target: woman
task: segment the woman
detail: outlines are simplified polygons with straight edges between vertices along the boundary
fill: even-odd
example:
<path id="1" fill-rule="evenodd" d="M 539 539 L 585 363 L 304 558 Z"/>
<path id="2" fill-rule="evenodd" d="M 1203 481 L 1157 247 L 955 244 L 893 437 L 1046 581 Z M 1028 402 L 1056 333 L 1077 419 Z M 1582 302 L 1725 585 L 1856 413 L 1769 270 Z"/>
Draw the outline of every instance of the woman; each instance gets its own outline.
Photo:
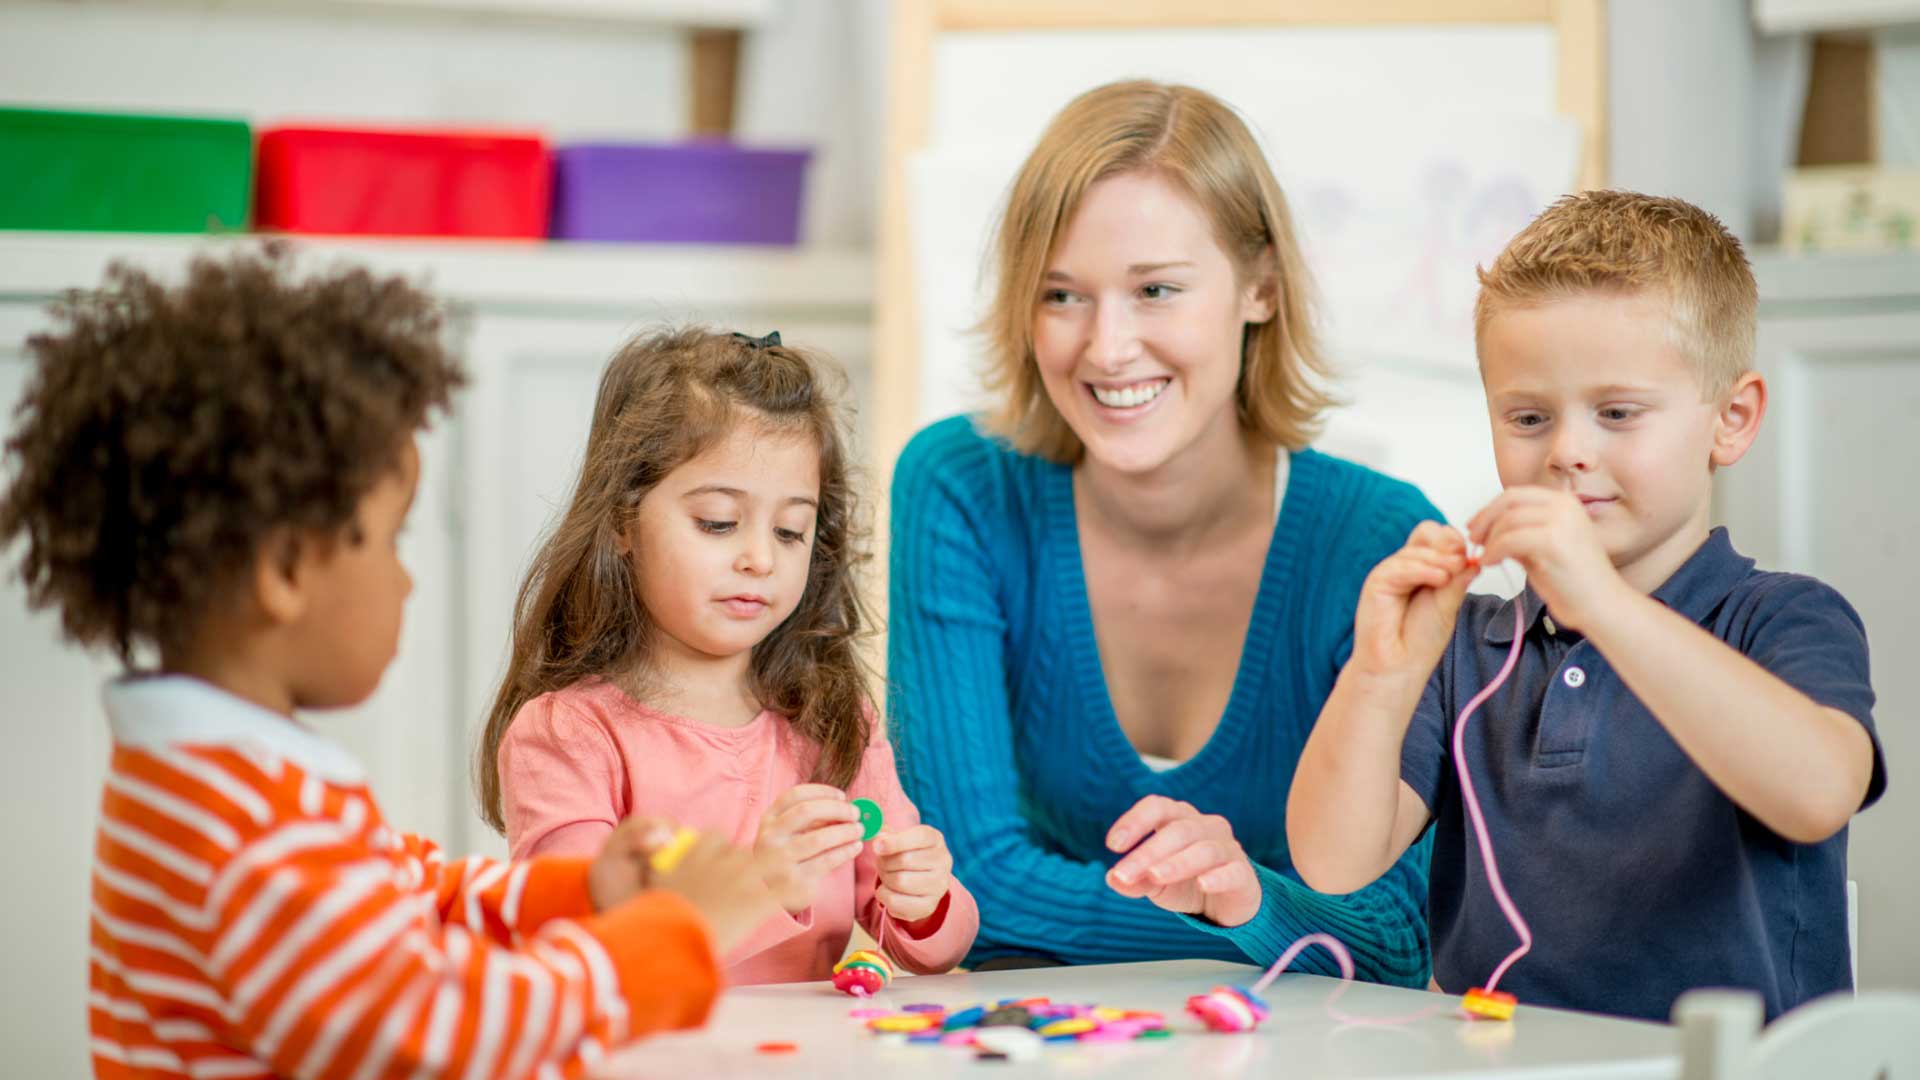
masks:
<path id="1" fill-rule="evenodd" d="M 1307 448 L 1328 399 L 1310 317 L 1309 286 L 1282 193 L 1246 125 L 1220 101 L 1191 88 L 1127 81 L 1089 91 L 1057 115 L 1014 182 L 995 243 L 996 290 L 986 322 L 999 408 L 987 418 L 952 418 L 921 431 L 899 457 L 893 488 L 889 647 L 890 706 L 903 783 L 931 822 L 944 831 L 982 910 L 974 963 L 1024 956 L 1074 964 L 1209 956 L 1266 963 L 1299 934 L 1326 930 L 1349 942 L 1363 977 L 1418 987 L 1427 981 L 1424 844 L 1367 889 L 1343 898 L 1312 893 L 1291 876 L 1283 816 L 1289 782 L 1311 725 L 1350 649 L 1353 607 L 1365 573 L 1437 510 L 1414 488 Z M 1219 902 L 1248 871 L 1259 876 L 1258 904 Z"/>

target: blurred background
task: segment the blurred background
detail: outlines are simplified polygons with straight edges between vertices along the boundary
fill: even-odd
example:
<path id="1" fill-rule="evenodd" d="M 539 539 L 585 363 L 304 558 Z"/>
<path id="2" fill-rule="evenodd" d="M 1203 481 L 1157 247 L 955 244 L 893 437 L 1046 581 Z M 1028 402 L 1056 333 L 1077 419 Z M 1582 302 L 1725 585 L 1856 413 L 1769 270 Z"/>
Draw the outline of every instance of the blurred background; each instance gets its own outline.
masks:
<path id="1" fill-rule="evenodd" d="M 916 428 L 979 401 L 977 319 L 986 233 L 1012 173 L 1054 111 L 1084 89 L 1129 75 L 1192 83 L 1240 108 L 1266 146 L 1302 229 L 1345 405 L 1321 446 L 1418 483 L 1456 521 L 1497 491 L 1470 337 L 1474 266 L 1561 192 L 1610 185 L 1683 197 L 1716 212 L 1750 247 L 1761 286 L 1760 364 L 1776 394 L 1759 446 L 1718 482 L 1716 515 L 1764 566 L 1818 574 L 1848 595 L 1868 622 L 1891 788 L 1852 828 L 1861 986 L 1920 988 L 1920 790 L 1913 786 L 1920 671 L 1920 484 L 1920 0 L 898 0 L 32 0 L 0 3 L 0 399 L 16 402 L 28 371 L 24 343 L 60 291 L 95 284 L 114 258 L 176 276 L 192 253 L 288 234 L 317 262 L 351 258 L 422 280 L 448 302 L 448 338 L 473 375 L 453 417 L 426 437 L 424 485 L 403 545 L 416 579 L 400 659 L 365 707 L 315 720 L 365 760 L 389 817 L 460 852 L 503 850 L 473 810 L 470 748 L 503 663 L 512 598 L 534 543 L 573 479 L 600 364 L 625 337 L 661 322 L 701 320 L 823 349 L 849 368 L 877 509 L 893 456 Z M 84 1074 L 88 865 L 107 740 L 97 690 L 113 666 L 60 643 L 52 616 L 28 612 L 9 554 L 0 594 L 0 810 L 12 841 L 0 923 L 7 975 L 0 1033 L 11 1075 Z"/>

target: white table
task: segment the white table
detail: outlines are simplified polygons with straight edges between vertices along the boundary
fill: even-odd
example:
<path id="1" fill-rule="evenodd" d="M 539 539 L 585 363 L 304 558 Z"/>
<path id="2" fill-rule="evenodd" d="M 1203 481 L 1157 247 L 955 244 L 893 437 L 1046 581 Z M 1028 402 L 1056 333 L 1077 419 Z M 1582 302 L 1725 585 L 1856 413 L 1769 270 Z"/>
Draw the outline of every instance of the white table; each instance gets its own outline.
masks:
<path id="1" fill-rule="evenodd" d="M 1341 1025 L 1329 1016 L 1324 1004 L 1339 980 L 1286 973 L 1263 995 L 1274 1011 L 1251 1035 L 1210 1034 L 1183 1009 L 1187 997 L 1223 983 L 1251 984 L 1259 969 L 1216 961 L 1178 961 L 899 978 L 872 1002 L 860 1002 L 819 983 L 740 988 L 726 992 L 703 1030 L 648 1039 L 614 1054 L 600 1075 L 621 1080 L 676 1077 L 855 1077 L 872 1080 L 1051 1075 L 1113 1077 L 1394 1077 L 1490 1076 L 1508 1080 L 1548 1080 L 1629 1077 L 1669 1080 L 1677 1074 L 1678 1034 L 1669 1026 L 1521 1005 L 1511 1022 L 1467 1022 L 1450 1011 L 1398 1026 Z M 876 1037 L 847 1012 L 864 1004 L 896 1010 L 924 1001 L 956 1007 L 1017 996 L 1161 1011 L 1176 1034 L 1171 1039 L 1114 1044 L 1051 1043 L 1033 1063 L 977 1062 L 971 1051 L 934 1045 L 897 1045 Z M 1381 1017 L 1416 1013 L 1443 1000 L 1425 992 L 1355 983 L 1337 1004 L 1344 1013 Z M 797 1043 L 797 1053 L 759 1054 L 756 1045 L 772 1041 Z"/>

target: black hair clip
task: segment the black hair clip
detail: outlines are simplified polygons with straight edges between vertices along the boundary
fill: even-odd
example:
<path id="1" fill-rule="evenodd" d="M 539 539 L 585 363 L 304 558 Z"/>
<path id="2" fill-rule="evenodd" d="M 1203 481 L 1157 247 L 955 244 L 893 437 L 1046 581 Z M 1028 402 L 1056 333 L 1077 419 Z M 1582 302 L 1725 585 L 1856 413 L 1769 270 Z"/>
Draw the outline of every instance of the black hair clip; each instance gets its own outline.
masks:
<path id="1" fill-rule="evenodd" d="M 731 333 L 733 338 L 752 348 L 758 349 L 781 346 L 782 342 L 780 332 L 776 330 L 770 332 L 763 337 L 754 337 L 738 332 Z"/>

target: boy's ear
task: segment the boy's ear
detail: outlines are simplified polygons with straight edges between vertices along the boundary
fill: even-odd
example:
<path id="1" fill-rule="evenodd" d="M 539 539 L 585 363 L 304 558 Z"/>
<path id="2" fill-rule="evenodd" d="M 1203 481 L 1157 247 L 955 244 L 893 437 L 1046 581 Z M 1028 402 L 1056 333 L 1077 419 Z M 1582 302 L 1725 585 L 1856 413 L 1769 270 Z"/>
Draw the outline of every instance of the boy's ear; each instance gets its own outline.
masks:
<path id="1" fill-rule="evenodd" d="M 1756 372 L 1749 371 L 1740 377 L 1718 409 L 1711 461 L 1715 467 L 1731 466 L 1743 457 L 1757 436 L 1766 410 L 1768 391 L 1763 377 Z"/>
<path id="2" fill-rule="evenodd" d="M 262 545 L 253 567 L 252 586 L 255 601 L 269 620 L 276 625 L 285 625 L 296 621 L 304 614 L 310 599 L 303 585 L 308 578 L 306 563 L 313 555 L 312 545 L 303 543 L 295 530 L 283 529 L 272 532 Z"/>

